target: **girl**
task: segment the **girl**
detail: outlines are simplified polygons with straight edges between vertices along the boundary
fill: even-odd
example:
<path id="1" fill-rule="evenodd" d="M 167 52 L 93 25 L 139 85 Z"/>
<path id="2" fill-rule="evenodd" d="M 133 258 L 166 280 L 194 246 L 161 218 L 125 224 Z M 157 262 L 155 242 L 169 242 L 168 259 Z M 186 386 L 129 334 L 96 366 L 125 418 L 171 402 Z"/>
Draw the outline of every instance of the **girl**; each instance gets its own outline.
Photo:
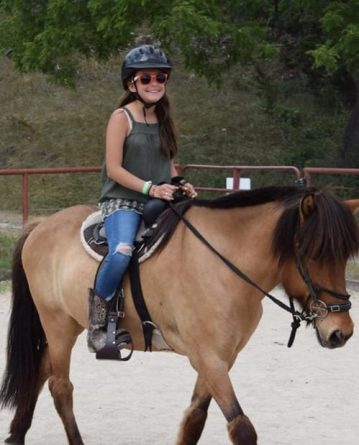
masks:
<path id="1" fill-rule="evenodd" d="M 135 238 L 141 219 L 145 203 L 151 198 L 158 198 L 168 201 L 172 200 L 177 187 L 171 184 L 171 178 L 177 175 L 174 163 L 177 147 L 173 122 L 170 114 L 169 101 L 166 92 L 166 86 L 172 67 L 168 58 L 158 47 L 147 44 L 132 49 L 126 56 L 123 62 L 121 76 L 125 93 L 118 108 L 112 114 L 108 123 L 106 139 L 106 157 L 102 175 L 103 182 L 100 202 L 109 248 L 108 254 L 100 266 L 97 276 L 94 290 L 90 290 L 89 307 L 88 347 L 93 353 L 105 346 L 106 336 L 107 314 L 111 301 L 120 285 L 131 258 Z M 192 184 L 186 183 L 184 187 L 185 193 L 192 198 L 197 196 Z"/>

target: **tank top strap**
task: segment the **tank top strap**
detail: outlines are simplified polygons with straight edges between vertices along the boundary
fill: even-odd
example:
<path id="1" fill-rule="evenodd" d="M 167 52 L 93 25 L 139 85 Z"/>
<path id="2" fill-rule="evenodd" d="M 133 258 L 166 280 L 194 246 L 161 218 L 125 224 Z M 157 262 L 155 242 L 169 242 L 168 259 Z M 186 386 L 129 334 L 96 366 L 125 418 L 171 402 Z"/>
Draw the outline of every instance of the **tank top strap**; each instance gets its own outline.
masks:
<path id="1" fill-rule="evenodd" d="M 131 121 L 133 125 L 136 122 L 132 114 L 128 108 L 126 107 L 121 108 L 123 109 Z"/>

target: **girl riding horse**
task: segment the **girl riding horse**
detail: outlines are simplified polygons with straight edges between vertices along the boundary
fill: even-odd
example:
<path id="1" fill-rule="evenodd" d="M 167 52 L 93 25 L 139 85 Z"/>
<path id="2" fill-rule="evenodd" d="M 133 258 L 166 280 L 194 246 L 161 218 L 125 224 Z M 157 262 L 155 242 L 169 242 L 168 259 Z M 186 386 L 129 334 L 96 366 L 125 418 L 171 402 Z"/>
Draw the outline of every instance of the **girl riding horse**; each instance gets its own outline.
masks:
<path id="1" fill-rule="evenodd" d="M 179 188 L 170 181 L 177 173 L 174 163 L 174 158 L 177 152 L 177 144 L 166 88 L 172 65 L 165 53 L 153 45 L 145 44 L 131 50 L 124 59 L 121 73 L 123 86 L 125 93 L 118 107 L 112 114 L 108 123 L 106 139 L 106 158 L 102 173 L 103 183 L 100 202 L 109 248 L 109 252 L 100 266 L 96 279 L 94 289 L 90 289 L 89 298 L 89 315 L 88 346 L 91 352 L 97 352 L 104 347 L 106 340 L 107 313 L 114 297 L 118 291 L 131 258 L 134 242 L 141 220 L 145 203 L 151 198 L 158 198 L 167 201 L 173 200 L 173 193 Z M 192 185 L 188 183 L 180 189 L 193 199 L 197 195 Z"/>

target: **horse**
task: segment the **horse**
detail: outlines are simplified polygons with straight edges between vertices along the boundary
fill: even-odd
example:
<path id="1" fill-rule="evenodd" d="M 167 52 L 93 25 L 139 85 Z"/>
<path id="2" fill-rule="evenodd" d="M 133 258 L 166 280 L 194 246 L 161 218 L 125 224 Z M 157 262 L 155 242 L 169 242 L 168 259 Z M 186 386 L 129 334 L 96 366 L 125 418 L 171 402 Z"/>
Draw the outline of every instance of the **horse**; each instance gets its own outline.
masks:
<path id="1" fill-rule="evenodd" d="M 353 213 L 359 205 L 359 200 L 342 201 L 327 190 L 305 189 L 290 187 L 269 187 L 248 191 L 240 191 L 213 199 L 190 200 L 172 206 L 161 215 L 154 230 L 153 238 L 157 243 L 157 250 L 139 266 L 142 286 L 147 307 L 153 321 L 172 351 L 188 357 L 197 377 L 190 405 L 184 415 L 177 437 L 176 445 L 193 445 L 198 443 L 206 421 L 208 407 L 214 398 L 226 419 L 229 438 L 234 445 L 257 445 L 257 431 L 239 403 L 229 376 L 229 371 L 259 323 L 262 313 L 262 301 L 275 286 L 282 284 L 291 304 L 277 302 L 293 315 L 293 325 L 303 320 L 314 326 L 320 346 L 332 349 L 344 346 L 353 333 L 353 322 L 349 314 L 350 302 L 345 287 L 345 269 L 347 261 L 359 251 L 358 228 Z M 69 445 L 82 445 L 83 441 L 73 411 L 73 386 L 69 378 L 71 351 L 78 336 L 88 325 L 88 289 L 93 283 L 98 264 L 83 248 L 79 233 L 82 222 L 94 210 L 91 206 L 77 205 L 60 211 L 26 227 L 19 238 L 13 255 L 12 278 L 12 307 L 8 333 L 7 362 L 0 393 L 1 406 L 16 409 L 6 443 L 14 445 L 24 444 L 40 391 L 47 380 L 58 413 L 62 421 Z M 123 284 L 125 299 L 122 327 L 130 332 L 135 351 L 145 348 L 142 327 L 132 299 L 130 281 L 126 274 Z"/>

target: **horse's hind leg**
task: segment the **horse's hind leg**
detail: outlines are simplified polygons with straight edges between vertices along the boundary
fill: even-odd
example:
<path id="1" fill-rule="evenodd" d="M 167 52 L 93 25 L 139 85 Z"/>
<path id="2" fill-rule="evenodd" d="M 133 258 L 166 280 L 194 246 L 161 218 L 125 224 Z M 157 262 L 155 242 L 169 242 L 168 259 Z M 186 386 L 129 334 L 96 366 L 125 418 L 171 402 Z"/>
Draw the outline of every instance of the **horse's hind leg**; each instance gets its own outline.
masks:
<path id="1" fill-rule="evenodd" d="M 33 417 L 34 410 L 38 399 L 39 394 L 44 384 L 49 377 L 50 373 L 50 364 L 49 359 L 48 350 L 47 347 L 44 351 L 41 361 L 37 383 L 31 390 L 30 401 L 26 406 L 20 405 L 17 408 L 13 419 L 10 426 L 10 435 L 5 441 L 6 444 L 17 445 L 23 445 L 25 442 L 25 436 L 28 430 L 30 429 Z"/>
<path id="2" fill-rule="evenodd" d="M 48 324 L 51 326 L 51 330 L 46 328 L 46 323 L 43 323 L 47 336 L 52 372 L 49 381 L 49 389 L 54 401 L 55 407 L 63 423 L 68 440 L 69 445 L 84 445 L 75 419 L 73 408 L 73 386 L 69 379 L 71 351 L 74 344 L 79 333 L 78 328 L 71 319 L 57 319 L 55 323 L 52 319 L 52 322 Z"/>
<path id="3" fill-rule="evenodd" d="M 176 445 L 193 445 L 197 444 L 199 440 L 206 422 L 208 408 L 211 400 L 211 396 L 208 391 L 204 381 L 199 376 L 198 378 L 193 393 L 190 407 L 186 411 L 180 427 Z"/>
<path id="4" fill-rule="evenodd" d="M 52 376 L 49 380 L 49 388 L 54 400 L 55 407 L 63 423 L 68 440 L 69 445 L 84 445 L 73 413 L 73 399 L 72 395 L 73 391 L 73 386 L 69 379 L 64 377 Z"/>

